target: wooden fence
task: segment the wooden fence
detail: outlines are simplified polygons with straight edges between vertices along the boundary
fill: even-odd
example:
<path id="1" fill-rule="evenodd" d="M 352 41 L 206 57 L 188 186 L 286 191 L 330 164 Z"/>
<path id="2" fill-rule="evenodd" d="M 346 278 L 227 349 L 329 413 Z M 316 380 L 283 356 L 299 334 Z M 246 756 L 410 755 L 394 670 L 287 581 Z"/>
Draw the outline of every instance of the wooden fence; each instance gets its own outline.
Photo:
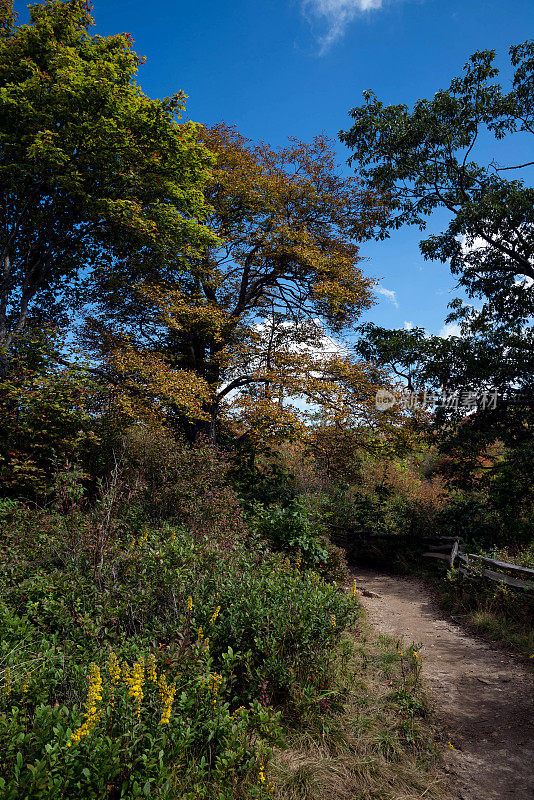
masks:
<path id="1" fill-rule="evenodd" d="M 423 553 L 423 557 L 438 559 L 448 562 L 450 568 L 454 568 L 463 574 L 475 574 L 496 582 L 505 584 L 515 589 L 534 591 L 534 569 L 524 567 L 474 554 L 467 554 L 462 551 L 462 537 L 430 537 L 424 540 L 428 548 L 427 552 Z"/>

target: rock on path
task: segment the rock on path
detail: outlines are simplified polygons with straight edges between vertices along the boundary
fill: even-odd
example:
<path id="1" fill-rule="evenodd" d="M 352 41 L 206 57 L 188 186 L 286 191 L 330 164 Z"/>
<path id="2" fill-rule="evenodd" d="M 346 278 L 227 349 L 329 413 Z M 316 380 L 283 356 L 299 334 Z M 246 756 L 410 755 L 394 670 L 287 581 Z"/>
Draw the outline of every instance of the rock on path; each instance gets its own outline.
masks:
<path id="1" fill-rule="evenodd" d="M 445 769 L 451 777 L 454 791 L 460 800 L 534 800 L 534 678 L 516 658 L 472 637 L 444 615 L 422 584 L 416 580 L 379 574 L 367 570 L 355 569 L 353 573 L 371 624 L 381 632 L 404 639 L 405 644 L 422 643 L 423 675 L 438 723 L 444 732 L 445 741 L 450 740 L 455 750 L 444 749 Z"/>

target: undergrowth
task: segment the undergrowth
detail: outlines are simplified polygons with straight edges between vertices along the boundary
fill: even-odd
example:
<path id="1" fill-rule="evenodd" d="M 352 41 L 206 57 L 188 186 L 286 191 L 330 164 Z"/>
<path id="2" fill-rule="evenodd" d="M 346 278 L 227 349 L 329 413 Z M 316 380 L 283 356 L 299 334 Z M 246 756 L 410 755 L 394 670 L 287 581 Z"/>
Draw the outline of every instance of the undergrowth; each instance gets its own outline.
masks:
<path id="1" fill-rule="evenodd" d="M 502 583 L 491 582 L 477 575 L 476 571 L 469 575 L 462 575 L 456 570 L 448 571 L 446 580 L 432 576 L 432 581 L 447 611 L 461 616 L 465 623 L 495 641 L 499 642 L 528 657 L 530 666 L 534 669 L 534 663 L 531 659 L 534 655 L 534 599 L 533 594 L 522 590 L 517 591 Z"/>
<path id="2" fill-rule="evenodd" d="M 354 629 L 346 633 L 336 676 L 336 692 L 324 698 L 320 714 L 314 709 L 286 729 L 286 748 L 277 750 L 268 774 L 275 800 L 379 800 L 410 800 L 422 797 L 437 800 L 448 797 L 444 777 L 438 772 L 439 752 L 433 734 L 428 704 L 421 682 L 422 659 L 416 643 L 408 646 L 385 635 L 375 636 L 361 616 Z"/>
<path id="3" fill-rule="evenodd" d="M 281 741 L 280 715 L 299 715 L 335 689 L 332 674 L 343 630 L 353 621 L 357 602 L 294 559 L 272 553 L 253 535 L 215 540 L 175 525 L 145 526 L 137 532 L 120 516 L 103 532 L 96 518 L 77 508 L 71 518 L 53 509 L 40 511 L 9 503 L 0 519 L 0 556 L 4 567 L 0 579 L 0 796 L 6 800 L 97 800 L 139 797 L 226 800 L 236 797 L 261 798 L 269 795 L 264 775 L 273 745 Z"/>
<path id="4" fill-rule="evenodd" d="M 147 797 L 162 800 L 266 800 L 270 797 L 325 800 L 335 797 L 401 799 L 416 791 L 436 799 L 435 754 L 420 680 L 420 659 L 415 650 L 380 637 L 375 641 L 363 625 L 358 597 L 334 580 L 344 575 L 344 562 L 297 506 L 258 508 L 249 519 L 240 514 L 239 499 L 225 480 L 225 462 L 201 449 L 169 448 L 163 472 L 159 443 L 145 438 L 133 442 L 126 462 L 105 482 L 87 487 L 86 474 L 74 467 L 57 475 L 54 499 L 42 508 L 11 500 L 0 501 L 0 795 L 7 800 L 115 800 Z"/>

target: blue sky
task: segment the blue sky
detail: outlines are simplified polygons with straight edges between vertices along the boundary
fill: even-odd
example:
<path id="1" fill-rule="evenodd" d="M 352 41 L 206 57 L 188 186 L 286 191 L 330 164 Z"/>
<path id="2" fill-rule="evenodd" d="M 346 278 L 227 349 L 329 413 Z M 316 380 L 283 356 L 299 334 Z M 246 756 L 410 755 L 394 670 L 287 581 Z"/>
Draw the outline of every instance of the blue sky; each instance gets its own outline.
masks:
<path id="1" fill-rule="evenodd" d="M 362 91 L 371 87 L 384 102 L 410 104 L 418 98 L 431 96 L 459 73 L 468 56 L 477 49 L 496 48 L 505 81 L 509 76 L 507 53 L 509 46 L 534 36 L 534 0 L 305 0 L 198 0 L 189 3 L 176 0 L 93 0 L 98 33 L 132 32 L 136 50 L 148 58 L 139 76 L 142 87 L 150 96 L 165 96 L 182 89 L 188 94 L 187 117 L 206 124 L 223 120 L 236 126 L 243 135 L 275 144 L 284 144 L 288 135 L 307 140 L 322 132 L 333 138 L 343 171 L 349 153 L 337 140 L 338 131 L 351 125 L 347 110 L 361 103 Z M 423 262 L 418 250 L 419 232 L 410 228 L 394 233 L 388 242 L 366 244 L 361 251 L 369 260 L 363 267 L 395 295 L 379 295 L 379 303 L 367 316 L 379 324 L 401 328 L 407 321 L 436 333 L 442 328 L 449 300 L 457 294 L 446 264 Z M 521 155 L 523 148 L 520 139 L 507 146 L 510 158 Z M 16 8 L 21 12 L 25 5 L 16 1 Z M 440 226 L 437 219 L 430 228 Z"/>

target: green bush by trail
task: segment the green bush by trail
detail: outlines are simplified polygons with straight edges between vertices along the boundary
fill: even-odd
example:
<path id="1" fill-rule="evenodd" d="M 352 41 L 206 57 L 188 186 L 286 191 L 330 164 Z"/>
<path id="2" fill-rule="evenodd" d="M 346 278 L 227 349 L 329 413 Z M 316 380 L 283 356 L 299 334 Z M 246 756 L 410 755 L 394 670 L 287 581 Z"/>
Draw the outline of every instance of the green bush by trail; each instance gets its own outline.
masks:
<path id="1" fill-rule="evenodd" d="M 10 799 L 137 797 L 232 798 L 246 786 L 247 797 L 268 796 L 263 774 L 273 745 L 280 737 L 279 711 L 296 713 L 300 696 L 319 699 L 327 688 L 341 632 L 356 614 L 355 601 L 287 558 L 270 553 L 259 540 L 206 540 L 176 525 L 135 531 L 118 518 L 103 547 L 89 513 L 78 513 L 74 532 L 70 520 L 58 511 L 36 511 L 5 502 L 0 525 L 0 549 L 5 569 L 1 577 L 0 726 L 0 795 Z"/>

